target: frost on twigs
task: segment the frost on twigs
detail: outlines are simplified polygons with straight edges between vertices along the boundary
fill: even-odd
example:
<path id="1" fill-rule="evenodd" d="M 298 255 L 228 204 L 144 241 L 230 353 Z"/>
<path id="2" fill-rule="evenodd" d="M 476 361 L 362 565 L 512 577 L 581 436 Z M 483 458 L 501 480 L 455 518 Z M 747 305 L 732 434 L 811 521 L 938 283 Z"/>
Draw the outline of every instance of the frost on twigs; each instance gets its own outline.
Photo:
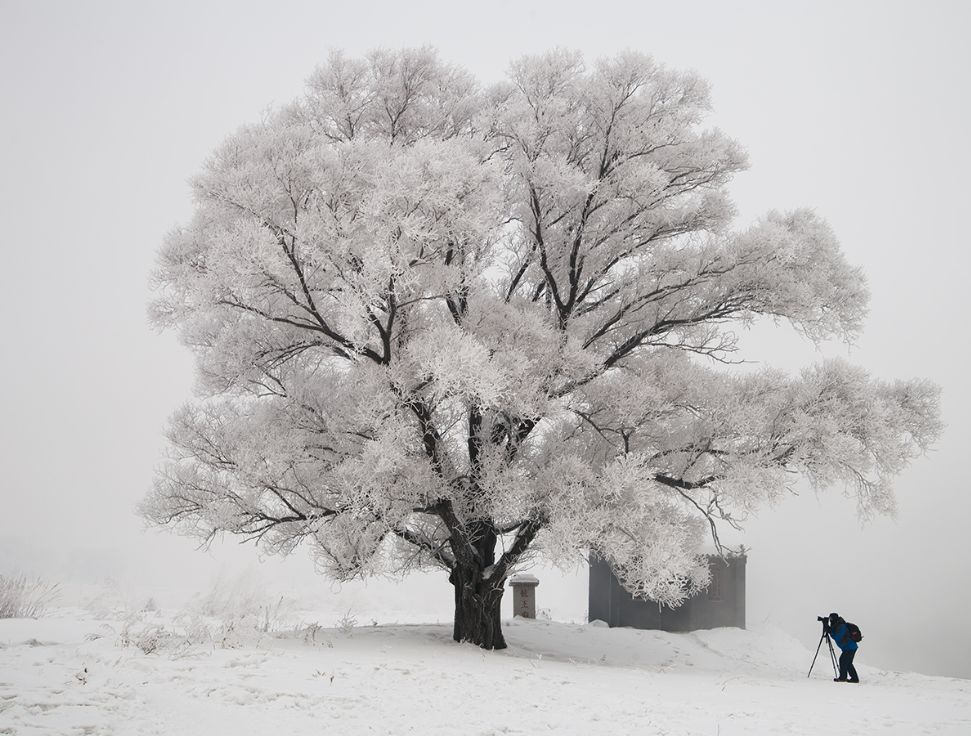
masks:
<path id="1" fill-rule="evenodd" d="M 144 606 L 141 610 L 129 612 L 119 633 L 119 645 L 126 647 L 134 647 L 146 654 L 170 654 L 178 656 L 193 654 L 216 648 L 235 648 L 259 642 L 269 635 L 277 635 L 292 628 L 293 601 L 281 596 L 273 596 L 266 589 L 265 583 L 250 571 L 234 577 L 218 576 L 206 594 L 197 597 L 184 609 L 173 615 L 165 615 L 155 607 Z"/>
<path id="2" fill-rule="evenodd" d="M 39 578 L 33 579 L 24 574 L 13 574 L 11 575 L 0 575 L 0 618 L 34 618 L 42 616 L 57 599 L 61 592 L 60 584 L 45 581 Z"/>
<path id="3" fill-rule="evenodd" d="M 892 478 L 933 442 L 940 430 L 936 388 L 923 381 L 878 382 L 843 362 L 828 362 L 793 377 L 767 370 L 739 376 L 718 369 L 733 358 L 738 324 L 766 316 L 814 340 L 853 339 L 861 329 L 868 294 L 861 271 L 845 261 L 832 229 L 812 211 L 771 212 L 747 228 L 736 228 L 726 185 L 748 162 L 738 142 L 704 123 L 710 104 L 707 84 L 695 75 L 669 70 L 640 53 L 626 53 L 588 65 L 577 53 L 558 51 L 515 61 L 506 81 L 487 87 L 427 49 L 375 52 L 357 60 L 336 53 L 312 76 L 306 96 L 236 133 L 215 151 L 194 181 L 195 212 L 163 245 L 156 273 L 155 323 L 177 329 L 197 359 L 200 396 L 172 416 L 168 455 L 142 508 L 145 517 L 206 540 L 230 531 L 283 555 L 306 542 L 322 569 L 339 579 L 425 567 L 445 568 L 456 590 L 456 638 L 501 647 L 497 606 L 508 574 L 532 553 L 567 563 L 592 548 L 609 561 L 632 592 L 674 604 L 707 582 L 699 545 L 725 525 L 737 526 L 800 473 L 819 487 L 841 483 L 856 495 L 862 514 L 892 512 Z"/>
<path id="4" fill-rule="evenodd" d="M 212 650 L 216 644 L 226 645 L 226 639 L 219 633 L 225 629 L 222 625 L 203 618 L 196 614 L 182 613 L 171 622 L 147 621 L 144 613 L 134 613 L 127 615 L 118 634 L 118 645 L 122 647 L 133 647 L 148 655 L 156 654 L 174 656 L 183 656 Z"/>

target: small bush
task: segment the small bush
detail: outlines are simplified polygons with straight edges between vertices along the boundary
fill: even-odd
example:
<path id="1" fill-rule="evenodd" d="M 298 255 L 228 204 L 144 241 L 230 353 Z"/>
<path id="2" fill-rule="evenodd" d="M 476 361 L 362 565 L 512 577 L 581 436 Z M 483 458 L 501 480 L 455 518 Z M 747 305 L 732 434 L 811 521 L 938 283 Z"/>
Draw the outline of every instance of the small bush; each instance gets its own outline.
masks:
<path id="1" fill-rule="evenodd" d="M 357 626 L 358 622 L 356 617 L 352 615 L 350 608 L 342 618 L 338 620 L 337 625 L 343 634 L 350 635 L 355 627 Z"/>
<path id="2" fill-rule="evenodd" d="M 225 637 L 218 624 L 208 622 L 196 614 L 183 614 L 176 617 L 169 627 L 160 623 L 146 622 L 144 611 L 128 615 L 120 634 L 119 643 L 124 647 L 136 647 L 146 655 L 164 652 L 174 656 L 181 656 L 193 654 L 205 649 L 213 649 L 219 637 Z M 222 645 L 228 646 L 223 638 Z"/>
<path id="3" fill-rule="evenodd" d="M 275 600 L 268 594 L 265 583 L 252 571 L 247 571 L 232 580 L 220 575 L 206 595 L 195 601 L 191 608 L 196 614 L 220 620 L 228 631 L 228 639 L 233 640 L 237 635 L 254 632 L 264 634 L 285 629 L 290 618 L 293 602 L 281 596 Z"/>
<path id="4" fill-rule="evenodd" d="M 60 593 L 60 585 L 48 583 L 40 579 L 31 579 L 23 574 L 10 576 L 0 575 L 0 618 L 35 618 L 44 614 L 48 607 L 56 600 Z"/>
<path id="5" fill-rule="evenodd" d="M 134 631 L 126 626 L 121 635 L 122 646 L 136 646 L 145 654 L 151 654 L 168 645 L 173 641 L 174 637 L 172 633 L 165 630 L 164 626 L 150 626 Z"/>

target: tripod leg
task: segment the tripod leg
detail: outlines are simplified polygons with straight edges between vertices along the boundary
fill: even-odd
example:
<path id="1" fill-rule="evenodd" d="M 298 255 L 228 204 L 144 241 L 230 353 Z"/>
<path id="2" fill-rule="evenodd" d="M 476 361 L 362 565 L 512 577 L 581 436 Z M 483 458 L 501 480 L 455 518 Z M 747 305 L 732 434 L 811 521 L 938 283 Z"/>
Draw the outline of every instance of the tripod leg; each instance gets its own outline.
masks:
<path id="1" fill-rule="evenodd" d="M 821 637 L 815 654 L 808 674 L 807 673 L 807 678 L 811 676 L 811 673 L 814 666 L 824 638 L 826 638 L 824 633 Z M 831 653 L 832 655 L 832 651 L 830 648 Z"/>
<path id="2" fill-rule="evenodd" d="M 839 675 L 837 663 L 837 658 L 834 651 L 831 639 L 828 637 L 826 637 L 831 657 L 831 661 L 833 665 L 834 670 L 834 674 L 838 679 Z"/>

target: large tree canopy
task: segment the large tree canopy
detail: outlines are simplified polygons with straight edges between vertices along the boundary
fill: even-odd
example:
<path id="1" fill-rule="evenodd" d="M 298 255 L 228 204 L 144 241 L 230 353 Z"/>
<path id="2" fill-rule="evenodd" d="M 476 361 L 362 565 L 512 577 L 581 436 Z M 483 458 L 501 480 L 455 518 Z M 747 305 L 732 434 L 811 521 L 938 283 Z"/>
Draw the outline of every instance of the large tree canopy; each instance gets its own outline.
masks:
<path id="1" fill-rule="evenodd" d="M 864 317 L 867 296 L 862 273 L 845 262 L 830 227 L 811 211 L 772 212 L 747 229 L 734 229 L 726 184 L 747 162 L 737 142 L 702 124 L 709 105 L 708 86 L 693 74 L 672 71 L 631 52 L 586 67 L 578 55 L 559 51 L 514 62 L 507 82 L 489 88 L 425 50 L 377 51 L 360 60 L 336 54 L 310 78 L 308 95 L 228 138 L 194 181 L 195 217 L 168 237 L 159 257 L 156 323 L 177 328 L 197 357 L 202 396 L 173 416 L 169 432 L 171 451 L 142 510 L 148 518 L 207 539 L 222 531 L 242 534 L 282 554 L 307 541 L 328 573 L 342 580 L 380 570 L 435 566 L 449 570 L 456 601 L 455 639 L 502 648 L 498 605 L 509 573 L 531 551 L 564 561 L 591 549 L 608 560 L 631 592 L 675 605 L 707 582 L 707 569 L 698 555 L 703 539 L 779 493 L 799 474 L 820 486 L 843 482 L 856 491 L 862 513 L 892 511 L 891 479 L 939 433 L 936 387 L 922 381 L 879 382 L 843 362 L 827 362 L 793 377 L 772 371 L 725 371 L 737 343 L 732 327 L 763 315 L 786 321 L 812 339 L 855 336 Z"/>

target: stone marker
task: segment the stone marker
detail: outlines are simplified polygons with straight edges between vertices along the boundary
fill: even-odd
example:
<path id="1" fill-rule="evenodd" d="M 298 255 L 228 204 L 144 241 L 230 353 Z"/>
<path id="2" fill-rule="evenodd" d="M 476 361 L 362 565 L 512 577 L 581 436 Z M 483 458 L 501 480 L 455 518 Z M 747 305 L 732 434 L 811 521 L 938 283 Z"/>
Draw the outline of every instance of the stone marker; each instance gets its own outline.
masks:
<path id="1" fill-rule="evenodd" d="M 535 589 L 540 583 L 535 576 L 527 574 L 516 574 L 508 581 L 513 589 L 513 608 L 514 616 L 536 619 Z"/>

